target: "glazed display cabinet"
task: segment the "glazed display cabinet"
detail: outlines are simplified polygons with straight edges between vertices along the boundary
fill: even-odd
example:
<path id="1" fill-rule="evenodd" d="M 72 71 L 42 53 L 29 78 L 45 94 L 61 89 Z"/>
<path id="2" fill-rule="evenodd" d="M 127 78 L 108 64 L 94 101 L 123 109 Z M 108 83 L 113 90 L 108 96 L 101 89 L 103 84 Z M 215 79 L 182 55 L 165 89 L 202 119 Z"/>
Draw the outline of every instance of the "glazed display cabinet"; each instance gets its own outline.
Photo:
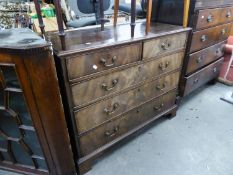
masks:
<path id="1" fill-rule="evenodd" d="M 51 51 L 51 45 L 43 40 L 29 29 L 11 29 L 0 32 L 0 36 L 1 40 L 0 45 L 0 168 L 25 174 L 62 175 L 72 175 L 76 174 L 64 114 L 53 58 Z"/>

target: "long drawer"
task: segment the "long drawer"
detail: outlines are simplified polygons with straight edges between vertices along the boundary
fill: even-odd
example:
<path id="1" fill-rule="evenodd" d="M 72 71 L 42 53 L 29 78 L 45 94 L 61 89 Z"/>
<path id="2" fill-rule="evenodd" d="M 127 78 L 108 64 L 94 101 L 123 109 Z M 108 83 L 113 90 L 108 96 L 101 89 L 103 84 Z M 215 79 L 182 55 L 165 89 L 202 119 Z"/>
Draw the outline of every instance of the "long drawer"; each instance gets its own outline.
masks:
<path id="1" fill-rule="evenodd" d="M 231 0 L 196 0 L 195 8 L 197 9 L 202 8 L 214 8 L 222 6 L 231 5 L 233 5 L 233 1 Z"/>
<path id="2" fill-rule="evenodd" d="M 226 7 L 224 8 L 220 8 L 210 9 L 200 10 L 199 9 L 198 14 L 196 17 L 196 28 L 197 30 L 200 29 L 211 27 L 222 24 L 232 22 L 233 20 L 233 7 Z"/>
<path id="3" fill-rule="evenodd" d="M 139 83 L 145 80 L 147 80 L 160 75 L 177 69 L 181 67 L 183 60 L 184 52 L 182 51 L 180 52 L 146 62 L 143 62 L 139 65 L 122 70 L 96 78 L 92 79 L 88 81 L 71 85 L 71 89 L 74 107 L 78 107 L 82 106 L 87 105 L 104 97 L 113 93 L 126 89 Z"/>
<path id="4" fill-rule="evenodd" d="M 204 30 L 198 31 L 193 33 L 191 45 L 190 51 L 191 53 L 199 50 L 209 46 L 215 44 L 219 42 L 227 39 L 229 35 L 231 29 L 232 23 L 228 23 L 223 25 L 211 28 Z"/>
<path id="5" fill-rule="evenodd" d="M 190 54 L 188 62 L 186 71 L 186 75 L 191 73 L 212 62 L 223 56 L 224 52 L 223 45 L 224 47 L 225 42 L 226 41 L 222 42 L 207 48 L 200 51 L 196 52 L 192 54 Z"/>
<path id="6" fill-rule="evenodd" d="M 185 48 L 186 43 L 187 33 L 185 32 L 186 33 L 181 33 L 170 35 L 147 41 L 146 40 L 143 44 L 143 59 L 146 59 L 155 57 L 159 55 L 164 54 L 170 51 L 181 49 Z"/>
<path id="7" fill-rule="evenodd" d="M 223 60 L 223 58 L 220 59 L 206 67 L 199 71 L 195 73 L 188 77 L 185 77 L 185 83 L 186 83 L 185 87 L 181 87 L 184 88 L 184 91 L 181 92 L 184 92 L 183 96 L 184 96 L 190 93 L 196 89 L 203 85 L 209 81 L 213 79 L 219 75 L 220 70 Z"/>
<path id="8" fill-rule="evenodd" d="M 101 101 L 96 104 L 83 108 L 79 111 L 75 112 L 75 116 L 77 129 L 80 134 L 81 134 L 107 121 L 112 119 L 118 115 L 119 115 L 151 99 L 177 87 L 180 75 L 180 71 L 175 71 L 177 72 L 162 77 L 158 79 L 146 83 L 124 93 L 103 101 Z"/>
<path id="9" fill-rule="evenodd" d="M 79 138 L 81 156 L 84 156 L 91 153 L 102 146 L 125 134 L 139 125 L 154 117 L 160 113 L 174 106 L 175 104 L 176 94 L 176 90 L 174 90 L 170 92 L 151 101 L 146 103 L 141 106 L 130 111 L 129 112 L 113 121 L 110 121 L 106 124 L 97 128 L 94 130 Z"/>
<path id="10" fill-rule="evenodd" d="M 67 67 L 68 77 L 70 80 L 91 74 L 116 67 L 130 63 L 138 61 L 141 59 L 141 54 L 142 46 L 141 42 L 136 44 L 126 45 L 118 47 L 114 47 L 109 49 L 99 50 L 95 52 L 86 53 L 86 52 L 82 54 L 78 54 L 74 56 L 66 58 L 66 65 Z"/>

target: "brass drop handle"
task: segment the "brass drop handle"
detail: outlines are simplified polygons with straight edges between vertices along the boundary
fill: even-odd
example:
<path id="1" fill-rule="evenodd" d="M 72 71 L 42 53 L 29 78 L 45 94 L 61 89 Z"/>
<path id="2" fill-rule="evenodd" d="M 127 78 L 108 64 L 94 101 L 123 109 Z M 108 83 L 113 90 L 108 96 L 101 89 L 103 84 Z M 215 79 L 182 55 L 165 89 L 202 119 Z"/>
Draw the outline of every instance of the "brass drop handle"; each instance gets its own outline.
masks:
<path id="1" fill-rule="evenodd" d="M 220 49 L 219 47 L 216 51 L 216 54 L 217 56 L 222 53 L 221 47 Z"/>
<path id="2" fill-rule="evenodd" d="M 153 108 L 155 109 L 153 110 L 160 111 L 163 109 L 164 105 L 164 103 L 161 103 L 159 106 Z"/>
<path id="3" fill-rule="evenodd" d="M 201 42 L 205 42 L 207 40 L 207 36 L 206 35 L 202 35 L 201 38 Z"/>
<path id="4" fill-rule="evenodd" d="M 166 89 L 167 82 L 163 82 L 165 83 L 162 83 L 162 85 L 158 85 L 157 84 L 156 89 L 160 91 L 164 91 L 165 87 Z"/>
<path id="5" fill-rule="evenodd" d="M 207 22 L 212 22 L 213 20 L 212 14 L 211 16 L 210 14 L 207 18 Z"/>
<path id="6" fill-rule="evenodd" d="M 225 35 L 226 31 L 225 29 L 222 29 L 221 32 L 222 35 Z"/>
<path id="7" fill-rule="evenodd" d="M 171 43 L 167 41 L 166 41 L 161 44 L 161 48 L 164 50 L 168 50 L 171 45 Z"/>
<path id="8" fill-rule="evenodd" d="M 106 115 L 111 115 L 115 113 L 119 106 L 119 103 L 115 103 L 112 107 L 112 109 L 110 110 L 106 108 L 104 108 L 104 112 L 108 114 Z"/>
<path id="9" fill-rule="evenodd" d="M 227 18 L 231 18 L 232 14 L 231 15 L 231 11 L 228 11 L 226 15 Z"/>
<path id="10" fill-rule="evenodd" d="M 100 62 L 101 60 L 101 64 L 102 62 L 104 66 L 107 67 L 111 67 L 115 65 L 117 58 L 117 56 L 113 56 L 112 59 L 112 64 L 107 64 L 107 60 L 103 58 L 101 58 Z"/>
<path id="11" fill-rule="evenodd" d="M 216 74 L 217 70 L 216 66 L 213 70 L 214 74 L 215 72 Z"/>
<path id="12" fill-rule="evenodd" d="M 169 66 L 170 62 L 168 61 L 165 63 L 161 63 L 159 64 L 159 68 L 163 71 L 165 71 Z"/>
<path id="13" fill-rule="evenodd" d="M 112 137 L 116 136 L 116 135 L 119 130 L 119 126 L 117 126 L 112 130 L 114 131 L 106 131 L 105 134 L 106 137 Z"/>
<path id="14" fill-rule="evenodd" d="M 196 84 L 200 81 L 199 80 L 197 77 L 194 81 L 194 84 Z"/>
<path id="15" fill-rule="evenodd" d="M 102 85 L 102 89 L 104 89 L 106 91 L 110 91 L 114 89 L 118 83 L 118 79 L 114 79 L 116 80 L 112 80 L 112 87 L 107 87 L 109 86 L 104 83 Z"/>
<path id="16" fill-rule="evenodd" d="M 203 58 L 201 56 L 197 58 L 196 61 L 197 63 L 201 63 L 203 60 Z"/>

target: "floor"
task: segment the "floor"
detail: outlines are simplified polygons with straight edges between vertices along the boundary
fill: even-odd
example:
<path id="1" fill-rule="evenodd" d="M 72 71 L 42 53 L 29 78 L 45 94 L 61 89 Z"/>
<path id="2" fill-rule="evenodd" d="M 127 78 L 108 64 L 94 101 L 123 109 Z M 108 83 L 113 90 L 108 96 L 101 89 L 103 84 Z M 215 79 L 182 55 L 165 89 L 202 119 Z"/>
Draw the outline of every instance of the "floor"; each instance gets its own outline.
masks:
<path id="1" fill-rule="evenodd" d="M 165 119 L 158 120 L 155 126 L 146 131 L 142 134 L 121 146 L 116 150 L 104 156 L 94 164 L 92 170 L 85 175 L 172 175 L 233 175 L 233 161 L 232 157 L 233 153 L 233 105 L 227 103 L 220 100 L 220 97 L 224 96 L 227 92 L 233 91 L 233 88 L 221 84 L 217 84 L 213 86 L 205 86 L 194 93 L 183 101 L 176 117 L 171 120 Z M 4 172 L 0 171 L 0 175 L 14 175 Z"/>

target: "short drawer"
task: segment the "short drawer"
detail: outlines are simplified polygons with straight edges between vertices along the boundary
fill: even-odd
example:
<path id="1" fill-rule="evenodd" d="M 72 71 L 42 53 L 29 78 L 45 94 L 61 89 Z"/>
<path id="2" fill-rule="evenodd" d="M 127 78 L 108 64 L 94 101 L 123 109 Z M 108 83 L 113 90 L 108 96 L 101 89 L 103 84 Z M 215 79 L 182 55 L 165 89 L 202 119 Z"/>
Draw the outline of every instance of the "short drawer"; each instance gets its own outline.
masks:
<path id="1" fill-rule="evenodd" d="M 66 58 L 66 61 L 68 76 L 70 80 L 87 75 L 95 73 L 112 68 L 130 63 L 138 61 L 141 59 L 141 55 L 142 45 L 141 43 L 136 43 L 138 44 L 126 45 L 124 46 L 100 50 L 102 51 L 81 54 Z"/>
<path id="2" fill-rule="evenodd" d="M 207 29 L 199 31 L 193 33 L 191 45 L 190 52 L 194 52 L 204 48 L 210 46 L 219 42 L 227 39 L 230 33 L 232 23 L 228 23 L 230 24 L 226 24 L 219 26 Z"/>
<path id="3" fill-rule="evenodd" d="M 199 10 L 198 12 L 196 22 L 197 20 L 196 27 L 195 27 L 197 30 L 200 29 L 211 27 L 222 24 L 232 22 L 233 20 L 233 11 L 232 13 L 233 7 L 227 7 L 225 8 L 219 8 L 211 9 Z"/>
<path id="4" fill-rule="evenodd" d="M 224 51 L 223 48 L 225 43 L 225 42 L 226 41 L 222 42 L 207 48 L 200 51 L 196 52 L 192 54 L 190 54 L 187 66 L 186 75 L 187 75 L 203 67 L 216 60 L 224 55 Z"/>
<path id="5" fill-rule="evenodd" d="M 161 54 L 167 53 L 167 52 L 180 49 L 185 48 L 186 43 L 187 33 L 185 32 L 186 33 L 181 33 L 170 35 L 152 40 L 151 40 L 144 42 L 143 47 L 143 59 L 152 58 L 157 56 Z"/>
<path id="6" fill-rule="evenodd" d="M 155 97 L 163 94 L 173 89 L 177 88 L 180 75 L 180 72 L 176 72 L 171 74 L 170 74 L 142 85 L 126 92 L 104 101 L 100 101 L 99 103 L 83 108 L 79 111 L 75 112 L 76 125 L 79 133 L 81 134 L 107 121 L 112 119 L 117 116 L 128 111 L 133 108 L 138 106 Z"/>
<path id="7" fill-rule="evenodd" d="M 141 106 L 130 111 L 124 115 L 117 119 L 109 122 L 84 135 L 79 138 L 79 142 L 80 146 L 81 156 L 85 156 L 91 153 L 102 146 L 112 141 L 125 134 L 136 127 L 151 119 L 162 112 L 174 106 L 175 104 L 176 95 L 176 91 L 172 91 L 168 93 L 167 94 L 157 98 Z"/>
<path id="8" fill-rule="evenodd" d="M 71 85 L 71 89 L 74 107 L 78 107 L 87 105 L 107 96 L 108 95 L 115 93 L 128 88 L 134 86 L 143 81 L 153 78 L 157 77 L 163 74 L 180 68 L 181 67 L 184 55 L 184 52 L 180 52 L 164 57 L 145 62 L 142 63 L 136 66 L 132 67 L 103 76 L 92 79 L 88 81 L 83 82 Z"/>
<path id="9" fill-rule="evenodd" d="M 185 78 L 185 87 L 182 88 L 184 88 L 183 95 L 184 96 L 190 93 L 206 83 L 215 78 L 219 75 L 220 70 L 223 60 L 223 58 L 222 58 L 217 61 L 213 63 L 199 71 L 193 74 L 188 77 Z"/>

